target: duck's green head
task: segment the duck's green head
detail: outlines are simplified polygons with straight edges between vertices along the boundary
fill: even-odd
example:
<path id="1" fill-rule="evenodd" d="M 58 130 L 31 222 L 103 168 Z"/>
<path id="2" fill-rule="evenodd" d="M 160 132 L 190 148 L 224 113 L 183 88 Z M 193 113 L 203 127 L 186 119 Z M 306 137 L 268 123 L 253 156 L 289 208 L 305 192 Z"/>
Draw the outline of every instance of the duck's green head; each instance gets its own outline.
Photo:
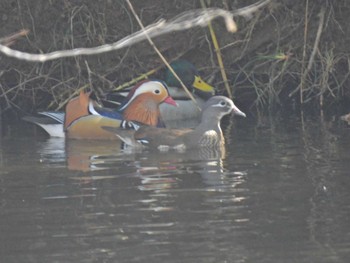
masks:
<path id="1" fill-rule="evenodd" d="M 215 92 L 214 88 L 203 80 L 199 75 L 198 71 L 193 64 L 185 60 L 176 60 L 170 64 L 173 69 L 185 85 L 188 88 L 194 93 L 202 97 L 207 98 L 213 96 Z M 165 81 L 169 87 L 181 87 L 179 82 L 171 72 L 167 68 L 165 75 Z"/>

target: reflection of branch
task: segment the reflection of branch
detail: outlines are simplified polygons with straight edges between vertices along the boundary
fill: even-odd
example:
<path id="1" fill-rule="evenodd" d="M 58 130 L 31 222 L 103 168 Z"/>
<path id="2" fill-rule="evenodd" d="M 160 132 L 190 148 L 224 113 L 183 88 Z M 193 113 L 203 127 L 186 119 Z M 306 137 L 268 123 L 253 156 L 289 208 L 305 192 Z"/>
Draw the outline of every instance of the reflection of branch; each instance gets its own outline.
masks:
<path id="1" fill-rule="evenodd" d="M 91 48 L 79 48 L 68 50 L 57 51 L 45 54 L 32 54 L 11 49 L 5 46 L 0 44 L 0 52 L 15 58 L 30 61 L 37 61 L 44 62 L 46 61 L 64 57 L 72 57 L 80 55 L 88 55 L 99 54 L 123 48 L 134 44 L 146 39 L 145 32 L 150 37 L 154 37 L 174 31 L 181 31 L 198 26 L 206 26 L 208 22 L 218 17 L 223 17 L 225 20 L 226 26 L 229 31 L 232 31 L 235 24 L 232 19 L 233 16 L 249 16 L 260 8 L 266 5 L 271 0 L 261 0 L 255 4 L 232 12 L 217 8 L 212 8 L 195 10 L 191 10 L 183 13 L 168 22 L 165 20 L 160 20 L 159 22 L 149 25 L 143 30 L 134 33 L 118 41 L 111 44 L 107 44 Z"/>

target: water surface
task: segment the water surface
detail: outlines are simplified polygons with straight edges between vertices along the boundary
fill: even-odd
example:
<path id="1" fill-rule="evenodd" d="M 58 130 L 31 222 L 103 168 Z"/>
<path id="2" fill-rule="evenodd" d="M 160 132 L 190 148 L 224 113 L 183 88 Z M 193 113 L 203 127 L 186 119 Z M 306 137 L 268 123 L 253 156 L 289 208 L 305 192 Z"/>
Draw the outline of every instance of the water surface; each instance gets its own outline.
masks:
<path id="1" fill-rule="evenodd" d="M 0 252 L 1 262 L 299 262 L 350 262 L 350 129 L 343 124 L 315 119 L 302 122 L 298 120 L 265 120 L 263 126 L 259 126 L 253 121 L 236 119 L 234 123 L 226 121 L 224 127 L 227 143 L 225 155 L 216 151 L 192 151 L 185 153 L 170 152 L 166 153 L 152 152 L 126 153 L 121 151 L 119 143 L 72 141 L 49 138 L 29 124 L 21 123 L 3 127 L 0 142 L 0 221 L 1 239 Z"/>

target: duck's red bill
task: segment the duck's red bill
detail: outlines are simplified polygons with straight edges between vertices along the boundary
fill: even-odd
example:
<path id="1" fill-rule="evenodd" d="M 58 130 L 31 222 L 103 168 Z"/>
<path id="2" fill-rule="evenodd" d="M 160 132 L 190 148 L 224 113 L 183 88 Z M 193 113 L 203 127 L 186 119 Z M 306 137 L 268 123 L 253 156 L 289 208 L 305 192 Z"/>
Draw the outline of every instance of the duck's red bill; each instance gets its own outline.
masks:
<path id="1" fill-rule="evenodd" d="M 168 96 L 164 101 L 164 103 L 166 103 L 177 107 L 178 105 L 172 97 Z"/>

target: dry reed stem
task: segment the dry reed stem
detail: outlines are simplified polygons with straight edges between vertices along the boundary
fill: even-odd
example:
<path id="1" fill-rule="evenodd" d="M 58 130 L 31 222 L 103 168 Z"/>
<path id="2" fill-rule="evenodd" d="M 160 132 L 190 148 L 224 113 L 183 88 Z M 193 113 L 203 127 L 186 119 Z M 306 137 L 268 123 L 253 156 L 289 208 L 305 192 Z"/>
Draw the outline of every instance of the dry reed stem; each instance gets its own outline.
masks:
<path id="1" fill-rule="evenodd" d="M 306 74 L 304 74 L 305 70 L 306 48 L 307 44 L 308 26 L 308 14 L 309 0 L 306 0 L 305 7 L 305 15 L 304 33 L 304 40 L 303 49 L 302 60 L 301 71 L 300 90 L 300 103 L 303 104 L 304 102 L 303 94 L 304 90 L 304 84 L 305 82 Z"/>
<path id="2" fill-rule="evenodd" d="M 306 74 L 307 73 L 311 70 L 314 60 L 316 53 L 317 52 L 323 27 L 324 23 L 324 20 L 325 12 L 324 8 L 322 8 L 319 15 L 320 17 L 319 25 L 318 28 L 314 44 L 312 52 L 309 59 L 308 65 L 306 70 Z"/>
<path id="3" fill-rule="evenodd" d="M 232 92 L 229 85 L 227 77 L 226 72 L 224 65 L 220 48 L 216 35 L 215 31 L 212 25 L 211 21 L 209 21 L 208 24 L 208 26 L 212 40 L 213 44 L 220 70 L 221 74 L 224 84 L 225 87 L 229 97 L 230 98 L 232 99 Z M 205 4 L 204 0 L 201 0 L 201 4 L 203 8 L 206 8 L 206 4 Z M 235 30 L 231 32 L 236 32 L 237 28 L 238 27 L 234 26 L 235 29 L 230 29 L 233 30 Z M 236 24 L 233 21 L 234 25 Z"/>

